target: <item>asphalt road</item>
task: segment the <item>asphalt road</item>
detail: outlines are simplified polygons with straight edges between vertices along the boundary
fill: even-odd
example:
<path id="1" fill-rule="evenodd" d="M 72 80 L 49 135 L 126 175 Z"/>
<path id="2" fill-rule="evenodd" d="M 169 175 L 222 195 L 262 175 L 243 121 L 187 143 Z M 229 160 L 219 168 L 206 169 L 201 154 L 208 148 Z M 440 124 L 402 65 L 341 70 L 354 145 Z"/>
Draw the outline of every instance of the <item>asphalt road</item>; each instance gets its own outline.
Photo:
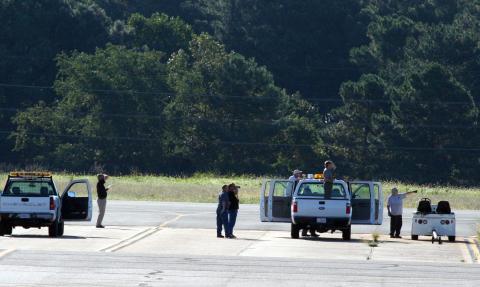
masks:
<path id="1" fill-rule="evenodd" d="M 141 287 L 164 286 L 318 286 L 422 286 L 480 286 L 480 269 L 478 265 L 393 262 L 350 261 L 321 258 L 313 260 L 227 256 L 222 257 L 178 255 L 160 256 L 82 252 L 59 252 L 17 251 L 14 256 L 10 255 L 0 260 L 0 286 L 116 286 L 134 286 Z"/>
<path id="2" fill-rule="evenodd" d="M 457 211 L 457 231 L 458 239 L 456 243 L 432 244 L 427 240 L 391 239 L 387 236 L 381 236 L 378 247 L 370 246 L 371 232 L 388 233 L 388 219 L 380 226 L 354 226 L 351 241 L 342 241 L 337 234 L 322 234 L 320 238 L 307 238 L 296 240 L 289 238 L 289 223 L 260 223 L 257 205 L 241 205 L 237 226 L 239 239 L 235 240 L 215 238 L 215 204 L 143 202 L 108 201 L 104 229 L 95 228 L 96 205 L 92 222 L 70 222 L 65 228 L 65 236 L 58 238 L 49 238 L 46 230 L 16 228 L 12 236 L 0 237 L 0 286 L 10 287 L 51 286 L 119 286 L 145 287 L 162 286 L 387 286 L 480 286 L 480 244 L 473 238 L 462 238 L 475 234 L 476 223 L 480 222 L 480 211 Z M 412 210 L 405 210 L 403 235 L 409 235 Z"/>
<path id="3" fill-rule="evenodd" d="M 154 202 L 114 201 L 109 201 L 107 205 L 107 210 L 104 222 L 107 225 L 148 226 L 158 226 L 177 217 L 180 217 L 174 221 L 168 223 L 169 227 L 174 228 L 195 228 L 208 229 L 215 228 L 215 215 L 216 205 L 205 203 L 176 203 Z M 241 205 L 240 208 L 236 228 L 246 230 L 279 230 L 290 231 L 290 225 L 286 223 L 270 223 L 260 222 L 259 215 L 259 207 L 256 205 Z M 457 226 L 457 236 L 471 236 L 476 235 L 477 224 L 480 224 L 480 211 L 471 211 L 461 210 L 456 212 Z M 371 233 L 375 231 L 384 234 L 389 234 L 389 217 L 385 216 L 381 226 L 356 225 L 352 229 L 352 233 Z M 414 209 L 405 209 L 402 235 L 406 236 L 410 234 L 411 224 L 411 219 Z M 388 213 L 385 210 L 384 215 Z"/>

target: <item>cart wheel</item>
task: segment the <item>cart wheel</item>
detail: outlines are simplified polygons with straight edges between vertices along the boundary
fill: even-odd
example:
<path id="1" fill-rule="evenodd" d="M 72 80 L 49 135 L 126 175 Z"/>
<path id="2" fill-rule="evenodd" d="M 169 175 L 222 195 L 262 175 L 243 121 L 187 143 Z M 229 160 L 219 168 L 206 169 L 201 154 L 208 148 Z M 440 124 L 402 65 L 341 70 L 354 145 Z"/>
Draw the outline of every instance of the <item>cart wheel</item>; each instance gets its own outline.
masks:
<path id="1" fill-rule="evenodd" d="M 450 242 L 455 242 L 456 238 L 456 236 L 448 236 L 449 243 Z"/>
<path id="2" fill-rule="evenodd" d="M 411 239 L 414 240 L 418 240 L 418 235 L 411 235 Z"/>

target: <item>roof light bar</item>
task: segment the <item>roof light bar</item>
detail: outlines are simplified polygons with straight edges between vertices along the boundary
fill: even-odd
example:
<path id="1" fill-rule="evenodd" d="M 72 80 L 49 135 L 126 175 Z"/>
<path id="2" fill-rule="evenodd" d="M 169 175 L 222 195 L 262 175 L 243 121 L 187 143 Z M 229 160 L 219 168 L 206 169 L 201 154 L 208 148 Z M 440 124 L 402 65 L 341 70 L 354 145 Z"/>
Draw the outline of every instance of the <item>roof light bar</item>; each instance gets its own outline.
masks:
<path id="1" fill-rule="evenodd" d="M 53 173 L 49 172 L 26 172 L 20 171 L 22 172 L 16 171 L 12 172 L 9 173 L 10 177 L 51 177 Z"/>

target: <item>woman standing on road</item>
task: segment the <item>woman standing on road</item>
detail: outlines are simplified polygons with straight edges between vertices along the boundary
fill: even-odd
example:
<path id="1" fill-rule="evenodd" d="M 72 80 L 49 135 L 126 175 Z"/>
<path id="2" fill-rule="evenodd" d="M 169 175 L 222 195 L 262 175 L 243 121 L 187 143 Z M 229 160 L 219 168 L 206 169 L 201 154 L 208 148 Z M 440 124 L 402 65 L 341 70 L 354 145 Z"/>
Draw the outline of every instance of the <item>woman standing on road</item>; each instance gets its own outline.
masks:
<path id="1" fill-rule="evenodd" d="M 237 237 L 233 234 L 233 230 L 235 225 L 239 207 L 238 190 L 241 186 L 237 186 L 233 183 L 231 183 L 228 187 L 228 191 L 230 206 L 229 204 L 228 215 L 228 229 L 226 232 L 226 237 L 229 238 L 235 238 Z"/>
<path id="2" fill-rule="evenodd" d="M 107 195 L 108 188 L 105 187 L 106 180 L 108 179 L 108 175 L 104 174 L 98 174 L 97 177 L 98 181 L 97 186 L 97 194 L 98 198 L 97 201 L 99 209 L 99 214 L 97 220 L 96 227 L 99 228 L 104 228 L 103 224 L 102 223 L 104 216 L 106 207 Z"/>

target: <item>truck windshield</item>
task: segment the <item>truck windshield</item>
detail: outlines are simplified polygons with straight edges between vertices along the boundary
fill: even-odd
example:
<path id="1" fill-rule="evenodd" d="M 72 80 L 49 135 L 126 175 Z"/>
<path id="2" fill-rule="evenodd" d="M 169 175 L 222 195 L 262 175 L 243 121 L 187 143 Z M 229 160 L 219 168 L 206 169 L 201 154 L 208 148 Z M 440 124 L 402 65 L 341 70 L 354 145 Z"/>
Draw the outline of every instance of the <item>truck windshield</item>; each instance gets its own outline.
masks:
<path id="1" fill-rule="evenodd" d="M 32 180 L 34 181 L 12 181 L 8 182 L 6 187 L 1 196 L 14 196 L 37 197 L 41 197 L 45 196 L 56 195 L 56 192 L 53 183 L 50 181 L 45 181 L 37 180 L 39 181 Z"/>
<path id="2" fill-rule="evenodd" d="M 302 183 L 297 194 L 299 196 L 307 196 L 324 198 L 324 187 L 323 183 L 319 182 L 310 182 L 308 183 Z M 346 192 L 342 184 L 338 183 L 334 183 L 333 186 L 331 198 L 334 199 L 345 199 L 346 197 Z"/>

